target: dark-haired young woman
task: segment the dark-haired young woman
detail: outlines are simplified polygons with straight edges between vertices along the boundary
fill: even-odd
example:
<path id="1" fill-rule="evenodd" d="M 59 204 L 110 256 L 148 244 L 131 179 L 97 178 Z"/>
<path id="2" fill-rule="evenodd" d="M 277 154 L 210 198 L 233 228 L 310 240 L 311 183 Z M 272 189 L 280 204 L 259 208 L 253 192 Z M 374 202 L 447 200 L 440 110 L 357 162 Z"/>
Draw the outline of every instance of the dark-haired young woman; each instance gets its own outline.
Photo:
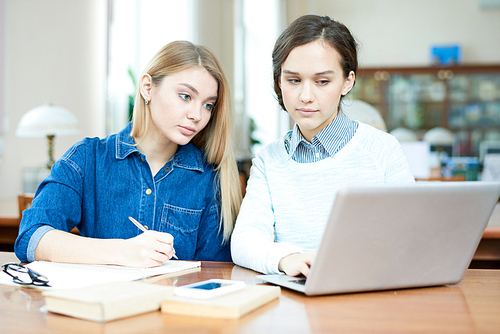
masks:
<path id="1" fill-rule="evenodd" d="M 283 272 L 293 276 L 301 274 L 307 276 L 321 239 L 336 192 L 343 185 L 350 184 L 415 182 L 401 146 L 395 138 L 368 125 L 350 119 L 341 111 L 341 100 L 354 86 L 357 67 L 357 43 L 344 25 L 325 16 L 307 15 L 299 18 L 290 25 L 277 40 L 273 53 L 274 86 L 280 106 L 291 115 L 296 124 L 283 138 L 267 146 L 254 158 L 246 193 L 232 237 L 231 248 L 233 260 L 236 264 L 267 274 Z"/>

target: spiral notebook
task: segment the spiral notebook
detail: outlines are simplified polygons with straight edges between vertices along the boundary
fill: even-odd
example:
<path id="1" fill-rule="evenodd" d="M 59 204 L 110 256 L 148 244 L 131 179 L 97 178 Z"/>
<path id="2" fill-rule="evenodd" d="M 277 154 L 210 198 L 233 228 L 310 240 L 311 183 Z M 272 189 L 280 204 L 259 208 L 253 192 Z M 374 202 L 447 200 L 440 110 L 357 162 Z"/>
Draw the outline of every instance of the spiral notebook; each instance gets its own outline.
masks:
<path id="1" fill-rule="evenodd" d="M 154 276 L 180 272 L 186 270 L 195 269 L 201 267 L 201 262 L 197 261 L 186 261 L 170 260 L 157 267 L 145 268 L 139 268 L 110 265 L 94 265 L 40 261 L 35 261 L 25 265 L 36 272 L 45 276 L 49 279 L 50 288 L 39 287 L 42 289 L 70 289 L 111 282 L 128 281 L 133 281 L 143 279 Z M 12 283 L 12 278 L 1 279 L 1 283 L 4 284 Z"/>

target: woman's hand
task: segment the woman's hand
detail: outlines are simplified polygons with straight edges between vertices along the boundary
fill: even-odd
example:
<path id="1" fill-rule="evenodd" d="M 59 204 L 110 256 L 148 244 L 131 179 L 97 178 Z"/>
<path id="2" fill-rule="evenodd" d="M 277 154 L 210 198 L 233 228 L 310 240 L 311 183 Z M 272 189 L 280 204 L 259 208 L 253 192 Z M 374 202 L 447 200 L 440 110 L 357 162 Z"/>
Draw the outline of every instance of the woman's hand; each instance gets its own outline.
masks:
<path id="1" fill-rule="evenodd" d="M 279 270 L 290 276 L 297 276 L 301 274 L 307 277 L 311 266 L 315 258 L 317 252 L 316 250 L 312 250 L 305 253 L 297 253 L 291 254 L 281 259 L 279 265 Z"/>
<path id="2" fill-rule="evenodd" d="M 174 238 L 171 234 L 155 231 L 147 231 L 135 237 L 125 240 L 124 241 L 122 265 L 137 267 L 152 267 L 162 265 L 162 263 L 167 261 L 174 256 L 175 252 L 173 246 Z"/>
<path id="3" fill-rule="evenodd" d="M 35 251 L 35 260 L 41 260 L 59 262 L 94 264 L 110 264 L 137 267 L 148 267 L 159 266 L 164 262 L 169 260 L 175 253 L 173 246 L 174 239 L 172 235 L 156 231 L 147 231 L 135 237 L 128 239 L 104 239 L 84 237 L 67 232 L 56 230 L 49 230 L 40 240 Z"/>

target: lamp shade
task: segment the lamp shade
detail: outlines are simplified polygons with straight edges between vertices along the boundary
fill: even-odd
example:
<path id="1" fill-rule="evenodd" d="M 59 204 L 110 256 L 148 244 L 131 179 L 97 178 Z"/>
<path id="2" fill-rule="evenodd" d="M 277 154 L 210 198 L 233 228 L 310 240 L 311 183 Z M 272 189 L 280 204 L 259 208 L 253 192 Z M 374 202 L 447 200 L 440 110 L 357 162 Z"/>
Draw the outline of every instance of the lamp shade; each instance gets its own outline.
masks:
<path id="1" fill-rule="evenodd" d="M 341 109 L 350 119 L 359 121 L 370 125 L 378 129 L 386 132 L 387 130 L 386 125 L 383 119 L 377 109 L 371 105 L 363 101 L 359 100 L 344 100 Z"/>
<path id="2" fill-rule="evenodd" d="M 392 135 L 400 142 L 411 142 L 419 140 L 417 134 L 413 131 L 409 129 L 401 127 L 398 127 L 389 132 Z"/>
<path id="3" fill-rule="evenodd" d="M 55 136 L 76 134 L 80 132 L 77 118 L 69 111 L 61 107 L 49 104 L 30 109 L 21 119 L 16 130 L 16 135 L 20 137 L 43 137 L 49 135 L 55 135 Z"/>
<path id="4" fill-rule="evenodd" d="M 450 130 L 440 127 L 435 127 L 426 132 L 423 138 L 423 140 L 431 144 L 431 145 L 442 146 L 449 146 L 453 145 L 454 140 L 454 136 L 452 132 Z"/>

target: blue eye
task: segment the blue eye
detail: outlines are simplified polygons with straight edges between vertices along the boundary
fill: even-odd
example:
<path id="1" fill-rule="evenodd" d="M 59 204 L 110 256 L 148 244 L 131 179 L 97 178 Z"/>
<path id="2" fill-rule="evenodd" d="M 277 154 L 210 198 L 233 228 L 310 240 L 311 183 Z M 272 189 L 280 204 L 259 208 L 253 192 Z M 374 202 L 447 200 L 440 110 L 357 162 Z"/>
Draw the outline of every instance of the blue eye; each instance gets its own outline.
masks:
<path id="1" fill-rule="evenodd" d="M 186 94 L 182 93 L 178 95 L 180 96 L 180 98 L 186 101 L 190 100 L 190 98 L 191 98 L 189 94 Z"/>
<path id="2" fill-rule="evenodd" d="M 294 84 L 296 84 L 300 82 L 300 81 L 299 79 L 291 78 L 286 80 L 289 81 L 287 82 Z"/>
<path id="3" fill-rule="evenodd" d="M 214 104 L 210 103 L 206 103 L 205 105 L 204 103 L 204 107 L 209 111 L 212 111 L 214 108 Z"/>
<path id="4" fill-rule="evenodd" d="M 327 80 L 320 80 L 317 82 L 321 85 L 326 85 L 331 81 Z"/>

